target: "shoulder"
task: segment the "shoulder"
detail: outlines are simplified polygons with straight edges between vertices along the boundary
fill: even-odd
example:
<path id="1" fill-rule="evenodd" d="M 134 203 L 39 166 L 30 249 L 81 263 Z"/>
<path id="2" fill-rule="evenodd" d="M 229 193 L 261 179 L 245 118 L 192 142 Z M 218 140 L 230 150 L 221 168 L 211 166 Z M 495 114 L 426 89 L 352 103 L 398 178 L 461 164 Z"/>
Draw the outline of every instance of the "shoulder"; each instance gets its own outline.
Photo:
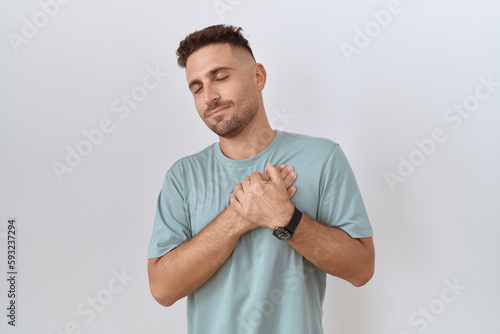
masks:
<path id="1" fill-rule="evenodd" d="M 210 145 L 204 149 L 198 152 L 191 155 L 186 156 L 178 160 L 171 166 L 167 172 L 167 176 L 172 175 L 170 176 L 182 177 L 182 175 L 188 171 L 200 169 L 207 165 L 208 161 L 213 157 L 213 151 L 215 143 Z"/>
<path id="2" fill-rule="evenodd" d="M 283 132 L 283 141 L 285 145 L 289 145 L 301 150 L 307 150 L 310 152 L 319 152 L 323 154 L 328 154 L 332 152 L 339 144 L 332 140 L 327 138 L 317 137 L 306 135 L 287 132 Z"/>

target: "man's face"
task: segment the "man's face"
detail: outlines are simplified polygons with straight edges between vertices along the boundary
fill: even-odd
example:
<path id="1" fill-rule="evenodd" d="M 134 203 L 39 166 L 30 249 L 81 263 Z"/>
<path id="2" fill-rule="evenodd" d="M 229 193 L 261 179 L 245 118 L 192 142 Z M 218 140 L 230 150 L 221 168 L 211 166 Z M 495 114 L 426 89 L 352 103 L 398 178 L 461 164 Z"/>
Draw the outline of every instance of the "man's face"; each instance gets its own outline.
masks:
<path id="1" fill-rule="evenodd" d="M 231 138 L 241 133 L 254 118 L 259 108 L 259 93 L 253 75 L 254 60 L 246 51 L 239 48 L 233 48 L 228 44 L 211 44 L 196 51 L 189 56 L 186 67 L 186 74 L 189 88 L 193 95 L 196 108 L 201 118 L 210 129 L 218 135 L 225 138 Z"/>

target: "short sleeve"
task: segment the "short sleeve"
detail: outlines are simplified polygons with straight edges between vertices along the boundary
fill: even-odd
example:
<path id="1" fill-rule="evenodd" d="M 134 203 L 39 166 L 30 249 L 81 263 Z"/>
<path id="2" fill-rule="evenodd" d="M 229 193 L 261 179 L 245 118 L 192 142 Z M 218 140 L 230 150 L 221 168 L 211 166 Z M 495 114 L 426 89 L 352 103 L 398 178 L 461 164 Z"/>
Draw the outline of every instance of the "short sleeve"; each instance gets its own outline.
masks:
<path id="1" fill-rule="evenodd" d="M 335 144 L 324 166 L 320 183 L 320 199 L 318 220 L 323 223 L 342 229 L 353 238 L 361 238 L 373 236 L 373 232 L 354 174 L 344 153 L 337 143 Z"/>
<path id="2" fill-rule="evenodd" d="M 163 186 L 158 197 L 157 208 L 154 223 L 152 235 L 148 249 L 148 259 L 157 258 L 164 255 L 192 237 L 191 229 L 186 214 L 184 198 L 184 192 L 182 180 L 182 171 L 177 164 L 174 164 L 166 175 Z"/>

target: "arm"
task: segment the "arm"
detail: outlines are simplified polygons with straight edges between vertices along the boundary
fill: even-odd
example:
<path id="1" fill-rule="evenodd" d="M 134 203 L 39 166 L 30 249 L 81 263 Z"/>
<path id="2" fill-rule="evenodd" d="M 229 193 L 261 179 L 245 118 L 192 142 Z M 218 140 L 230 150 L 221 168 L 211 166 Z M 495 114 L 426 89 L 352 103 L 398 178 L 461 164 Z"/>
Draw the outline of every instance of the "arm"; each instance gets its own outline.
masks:
<path id="1" fill-rule="evenodd" d="M 359 287 L 367 283 L 373 275 L 374 271 L 374 247 L 372 238 L 352 238 L 347 233 L 340 229 L 322 224 L 305 215 L 303 215 L 301 220 L 291 239 L 288 241 L 291 246 L 303 256 L 319 268 L 331 275 L 347 280 L 354 286 Z"/>
<path id="2" fill-rule="evenodd" d="M 229 207 L 203 230 L 193 238 L 161 257 L 148 260 L 148 271 L 151 291 L 154 298 L 163 306 L 170 306 L 180 299 L 186 296 L 201 286 L 218 270 L 232 253 L 241 235 L 256 227 L 242 219 L 235 211 Z"/>
<path id="3" fill-rule="evenodd" d="M 163 306 L 171 306 L 178 300 L 190 294 L 204 284 L 226 261 L 233 251 L 240 237 L 247 232 L 259 227 L 242 218 L 230 205 L 204 229 L 198 234 L 161 257 L 148 259 L 148 272 L 151 292 L 154 298 Z M 291 185 L 295 180 L 296 174 L 290 169 L 281 164 L 277 170 L 285 187 L 287 196 L 292 197 L 297 189 Z M 269 177 L 262 173 L 264 179 Z"/>
<path id="4" fill-rule="evenodd" d="M 293 236 L 288 242 L 293 248 L 319 268 L 330 274 L 346 280 L 355 286 L 362 286 L 372 278 L 374 267 L 374 250 L 372 238 L 351 238 L 347 233 L 340 229 L 322 224 L 305 215 L 304 214 Z M 285 226 L 293 216 L 294 206 L 287 197 L 282 183 L 277 176 L 277 169 L 269 163 L 268 170 L 271 177 L 270 181 L 263 180 L 258 173 L 254 173 L 240 184 L 237 184 L 231 197 L 231 203 L 241 216 L 253 223 L 272 230 L 277 226 Z"/>

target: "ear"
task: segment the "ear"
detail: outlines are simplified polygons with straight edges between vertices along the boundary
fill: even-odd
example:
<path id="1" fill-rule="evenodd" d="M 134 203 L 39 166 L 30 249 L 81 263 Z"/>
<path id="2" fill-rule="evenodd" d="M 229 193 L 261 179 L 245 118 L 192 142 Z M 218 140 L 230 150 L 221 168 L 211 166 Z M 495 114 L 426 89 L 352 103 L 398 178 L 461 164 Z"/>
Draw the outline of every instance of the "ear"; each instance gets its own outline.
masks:
<path id="1" fill-rule="evenodd" d="M 267 74 L 265 69 L 263 65 L 259 63 L 258 63 L 254 65 L 253 70 L 253 74 L 256 86 L 259 92 L 260 92 L 264 89 L 267 77 Z"/>

